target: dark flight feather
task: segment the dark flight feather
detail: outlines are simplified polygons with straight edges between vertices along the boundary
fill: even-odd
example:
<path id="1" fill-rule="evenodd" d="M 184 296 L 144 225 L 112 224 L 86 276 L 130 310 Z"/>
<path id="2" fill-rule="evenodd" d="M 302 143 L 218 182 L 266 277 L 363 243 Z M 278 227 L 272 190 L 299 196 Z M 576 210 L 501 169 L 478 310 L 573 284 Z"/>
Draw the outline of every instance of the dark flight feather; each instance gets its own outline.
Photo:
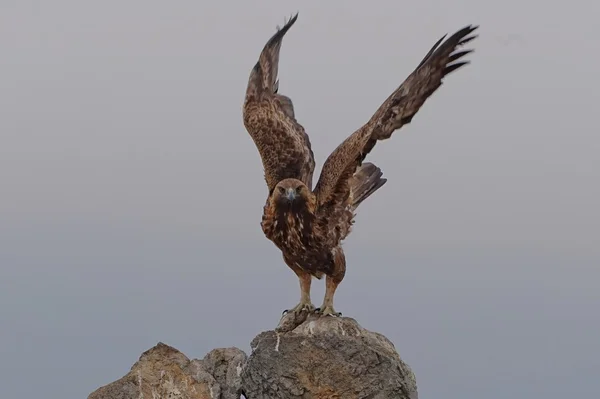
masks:
<path id="1" fill-rule="evenodd" d="M 258 150 L 262 160 L 267 185 L 270 194 L 278 182 L 287 178 L 296 178 L 312 189 L 312 180 L 315 163 L 310 141 L 302 126 L 296 119 L 293 104 L 289 97 L 279 94 L 279 81 L 277 77 L 280 49 L 283 38 L 296 21 L 298 14 L 296 14 L 268 40 L 262 51 L 256 64 L 250 74 L 243 110 L 244 125 L 252 138 Z"/>
<path id="2" fill-rule="evenodd" d="M 445 35 L 437 41 L 415 69 L 406 79 L 386 100 L 379 108 L 368 122 L 340 144 L 326 160 L 314 191 L 320 204 L 333 201 L 340 196 L 339 190 L 349 190 L 350 186 L 347 182 L 353 175 L 367 155 L 374 147 L 378 140 L 384 140 L 390 137 L 394 131 L 411 122 L 415 115 L 424 103 L 442 84 L 443 77 L 469 63 L 468 61 L 455 62 L 474 50 L 455 52 L 456 48 L 474 39 L 477 35 L 469 36 L 478 26 L 468 26 L 454 33 L 444 42 Z"/>

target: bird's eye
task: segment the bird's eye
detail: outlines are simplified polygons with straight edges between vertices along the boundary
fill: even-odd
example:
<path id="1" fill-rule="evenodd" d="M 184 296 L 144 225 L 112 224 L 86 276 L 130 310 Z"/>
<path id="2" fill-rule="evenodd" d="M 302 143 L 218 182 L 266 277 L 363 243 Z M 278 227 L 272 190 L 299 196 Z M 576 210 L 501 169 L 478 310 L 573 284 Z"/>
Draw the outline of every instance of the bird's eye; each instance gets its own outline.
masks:
<path id="1" fill-rule="evenodd" d="M 285 188 L 280 186 L 281 187 L 278 187 L 279 192 L 280 194 L 284 194 L 285 192 Z"/>
<path id="2" fill-rule="evenodd" d="M 302 186 L 298 186 L 296 189 L 296 192 L 299 193 L 301 192 L 302 188 Z"/>

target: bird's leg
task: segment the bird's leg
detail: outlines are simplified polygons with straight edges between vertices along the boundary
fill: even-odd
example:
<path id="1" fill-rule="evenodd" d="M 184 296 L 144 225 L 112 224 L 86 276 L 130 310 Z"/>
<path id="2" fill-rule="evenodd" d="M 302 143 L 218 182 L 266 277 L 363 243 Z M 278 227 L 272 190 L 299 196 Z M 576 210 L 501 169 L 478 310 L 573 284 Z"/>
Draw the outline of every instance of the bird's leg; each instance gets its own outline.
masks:
<path id="1" fill-rule="evenodd" d="M 339 280 L 337 283 L 335 278 L 326 275 L 326 290 L 323 303 L 319 309 L 317 310 L 323 315 L 341 316 L 341 313 L 335 311 L 333 304 L 334 295 L 338 285 L 339 285 Z"/>
<path id="2" fill-rule="evenodd" d="M 300 302 L 293 308 L 289 310 L 285 310 L 283 313 L 291 312 L 298 313 L 304 311 L 312 312 L 315 308 L 311 301 L 310 293 L 310 289 L 312 280 L 312 276 L 308 273 L 297 266 L 292 262 L 287 262 L 286 260 L 286 264 L 295 272 L 299 279 L 301 293 Z"/>
<path id="3" fill-rule="evenodd" d="M 291 311 L 296 313 L 304 311 L 312 312 L 315 308 L 311 301 L 310 292 L 312 277 L 309 273 L 303 273 L 303 275 L 299 277 L 300 286 L 301 290 L 301 295 L 299 304 L 294 307 Z"/>
<path id="4" fill-rule="evenodd" d="M 329 275 L 326 276 L 326 290 L 323 303 L 317 311 L 323 315 L 341 316 L 342 314 L 334 310 L 333 303 L 335 292 L 338 286 L 344 278 L 346 269 L 345 256 L 340 246 L 333 251 L 334 257 L 333 272 Z"/>

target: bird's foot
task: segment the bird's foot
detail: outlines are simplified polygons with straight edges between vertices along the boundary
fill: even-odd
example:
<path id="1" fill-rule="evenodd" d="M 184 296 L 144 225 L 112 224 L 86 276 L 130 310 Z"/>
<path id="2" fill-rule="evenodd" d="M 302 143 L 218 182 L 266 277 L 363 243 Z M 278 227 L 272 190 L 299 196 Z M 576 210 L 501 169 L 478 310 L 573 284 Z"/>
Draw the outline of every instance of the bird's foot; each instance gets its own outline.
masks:
<path id="1" fill-rule="evenodd" d="M 336 317 L 341 317 L 342 315 L 342 313 L 340 312 L 336 312 L 333 307 L 334 306 L 326 306 L 323 308 L 318 308 L 314 311 L 324 316 L 328 315 Z"/>
<path id="2" fill-rule="evenodd" d="M 301 302 L 293 308 L 288 310 L 284 310 L 282 314 L 282 316 L 286 314 L 291 312 L 294 313 L 300 313 L 306 311 L 304 312 L 310 313 L 314 311 L 315 311 L 315 306 L 310 302 Z"/>

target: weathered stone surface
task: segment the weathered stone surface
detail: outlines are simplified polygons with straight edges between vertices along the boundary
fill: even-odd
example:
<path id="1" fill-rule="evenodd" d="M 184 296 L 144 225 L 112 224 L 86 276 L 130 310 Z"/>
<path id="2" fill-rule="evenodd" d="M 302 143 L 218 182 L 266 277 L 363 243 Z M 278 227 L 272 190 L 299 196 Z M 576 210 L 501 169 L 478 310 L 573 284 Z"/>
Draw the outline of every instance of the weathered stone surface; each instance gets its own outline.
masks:
<path id="1" fill-rule="evenodd" d="M 159 342 L 156 346 L 143 353 L 127 375 L 116 381 L 100 388 L 88 396 L 88 399 L 138 399 L 142 398 L 165 399 L 238 399 L 240 390 L 240 374 L 242 366 L 246 359 L 245 353 L 236 348 L 216 349 L 212 351 L 202 360 L 190 360 L 176 349 Z"/>
<path id="2" fill-rule="evenodd" d="M 283 317 L 277 329 L 259 334 L 251 343 L 252 352 L 242 371 L 242 384 L 244 395 L 249 399 L 301 398 L 330 399 L 417 399 L 417 389 L 414 375 L 409 367 L 401 360 L 392 343 L 382 335 L 362 328 L 353 318 L 310 315 L 298 315 L 289 314 Z"/>
<path id="3" fill-rule="evenodd" d="M 241 372 L 247 359 L 246 354 L 238 348 L 232 347 L 231 348 L 215 349 L 208 353 L 201 362 L 206 370 L 215 378 L 221 389 L 221 396 L 215 396 L 215 399 L 240 399 L 241 376 Z M 192 362 L 200 362 L 197 359 Z"/>
<path id="4" fill-rule="evenodd" d="M 284 315 L 276 329 L 259 334 L 251 343 L 252 352 L 249 358 L 238 348 L 222 348 L 211 351 L 202 359 L 191 360 L 176 349 L 161 343 L 143 353 L 127 375 L 112 383 L 100 388 L 88 396 L 88 399 L 239 399 L 241 393 L 248 399 L 417 399 L 416 379 L 409 367 L 401 360 L 392 343 L 382 335 L 362 328 L 353 318 L 324 316 L 302 313 Z"/>

